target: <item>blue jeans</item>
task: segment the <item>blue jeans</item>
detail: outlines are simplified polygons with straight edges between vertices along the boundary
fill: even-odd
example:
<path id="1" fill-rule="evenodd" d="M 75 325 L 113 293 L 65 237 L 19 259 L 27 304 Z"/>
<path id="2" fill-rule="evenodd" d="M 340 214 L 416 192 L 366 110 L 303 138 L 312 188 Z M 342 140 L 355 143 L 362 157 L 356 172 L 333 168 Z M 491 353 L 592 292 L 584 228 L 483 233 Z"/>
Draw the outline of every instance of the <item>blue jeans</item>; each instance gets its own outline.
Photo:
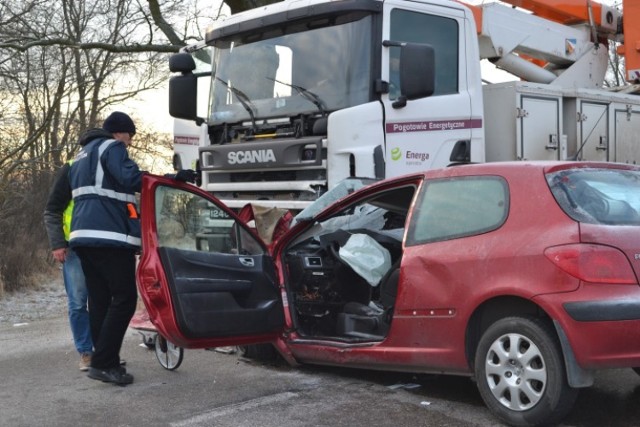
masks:
<path id="1" fill-rule="evenodd" d="M 67 248 L 66 260 L 63 264 L 63 275 L 64 283 L 68 299 L 68 313 L 70 324 L 75 346 L 79 353 L 93 353 L 93 348 L 89 319 L 89 314 L 87 309 L 88 301 L 88 293 L 85 278 L 79 257 L 73 249 Z"/>

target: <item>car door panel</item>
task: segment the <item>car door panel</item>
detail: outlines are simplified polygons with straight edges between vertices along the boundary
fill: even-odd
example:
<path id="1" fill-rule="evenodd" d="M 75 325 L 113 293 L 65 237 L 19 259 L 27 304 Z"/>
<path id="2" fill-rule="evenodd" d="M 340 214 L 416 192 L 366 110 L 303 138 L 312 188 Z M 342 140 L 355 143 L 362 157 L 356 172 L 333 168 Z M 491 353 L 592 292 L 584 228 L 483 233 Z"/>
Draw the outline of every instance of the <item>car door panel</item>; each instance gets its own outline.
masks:
<path id="1" fill-rule="evenodd" d="M 263 291 L 275 285 L 273 268 L 265 267 L 264 256 L 245 256 L 185 251 L 173 248 L 159 248 L 160 257 L 167 273 L 168 284 L 172 296 L 177 323 L 187 338 L 206 338 L 212 336 L 225 336 L 260 333 L 265 330 L 276 330 L 282 322 L 282 306 L 279 302 L 278 294 Z M 253 266 L 242 265 L 241 259 L 251 259 Z"/>
<path id="2" fill-rule="evenodd" d="M 194 186 L 158 176 L 146 175 L 143 179 L 143 189 L 141 195 L 142 253 L 137 273 L 138 287 L 152 323 L 165 338 L 177 345 L 190 348 L 203 348 L 273 340 L 283 328 L 284 312 L 274 263 L 263 242 L 233 212 L 212 196 Z"/>

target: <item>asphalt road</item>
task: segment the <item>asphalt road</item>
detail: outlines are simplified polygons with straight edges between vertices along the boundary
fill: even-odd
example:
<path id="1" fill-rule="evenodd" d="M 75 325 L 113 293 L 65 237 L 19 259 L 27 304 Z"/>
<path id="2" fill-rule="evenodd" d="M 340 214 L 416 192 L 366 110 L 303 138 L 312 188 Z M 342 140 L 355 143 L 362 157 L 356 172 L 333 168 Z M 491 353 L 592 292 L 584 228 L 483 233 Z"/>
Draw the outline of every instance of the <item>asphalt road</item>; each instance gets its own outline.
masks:
<path id="1" fill-rule="evenodd" d="M 500 425 L 485 408 L 472 381 L 466 378 L 439 376 L 425 376 L 317 367 L 292 368 L 280 365 L 266 365 L 241 359 L 237 356 L 202 350 L 186 350 L 183 364 L 175 372 L 166 371 L 158 363 L 153 352 L 141 346 L 140 334 L 130 329 L 125 340 L 122 355 L 127 361 L 127 368 L 135 377 L 134 385 L 120 387 L 88 379 L 78 368 L 65 317 L 53 320 L 38 321 L 21 326 L 0 325 L 0 426 L 234 426 L 278 427 L 307 426 L 494 426 Z M 640 378 L 632 370 L 613 370 L 598 375 L 595 387 L 582 391 L 573 411 L 563 426 L 640 426 Z"/>

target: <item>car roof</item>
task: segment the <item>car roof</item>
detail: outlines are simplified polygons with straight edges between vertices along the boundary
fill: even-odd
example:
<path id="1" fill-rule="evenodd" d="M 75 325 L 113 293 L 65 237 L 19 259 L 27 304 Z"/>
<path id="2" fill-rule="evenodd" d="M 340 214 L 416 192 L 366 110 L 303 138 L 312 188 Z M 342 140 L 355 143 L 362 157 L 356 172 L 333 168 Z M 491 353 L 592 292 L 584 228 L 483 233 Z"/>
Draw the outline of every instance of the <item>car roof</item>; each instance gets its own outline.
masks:
<path id="1" fill-rule="evenodd" d="M 615 169 L 640 170 L 640 166 L 620 163 L 608 162 L 580 161 L 510 161 L 506 162 L 494 162 L 457 165 L 442 169 L 437 169 L 423 172 L 425 177 L 430 178 L 460 176 L 509 173 L 516 172 L 532 171 L 536 170 L 546 173 L 556 172 L 562 170 L 582 168 L 598 168 Z"/>
<path id="2" fill-rule="evenodd" d="M 463 164 L 394 177 L 374 182 L 361 188 L 340 200 L 329 204 L 335 208 L 338 205 L 342 205 L 351 199 L 368 193 L 374 195 L 388 188 L 396 188 L 404 183 L 411 185 L 424 179 L 433 179 L 482 175 L 516 175 L 529 174 L 533 175 L 549 173 L 570 169 L 591 168 L 596 168 L 636 170 L 640 171 L 640 166 L 619 163 L 607 162 L 579 161 L 508 161 L 504 162 L 495 162 Z"/>

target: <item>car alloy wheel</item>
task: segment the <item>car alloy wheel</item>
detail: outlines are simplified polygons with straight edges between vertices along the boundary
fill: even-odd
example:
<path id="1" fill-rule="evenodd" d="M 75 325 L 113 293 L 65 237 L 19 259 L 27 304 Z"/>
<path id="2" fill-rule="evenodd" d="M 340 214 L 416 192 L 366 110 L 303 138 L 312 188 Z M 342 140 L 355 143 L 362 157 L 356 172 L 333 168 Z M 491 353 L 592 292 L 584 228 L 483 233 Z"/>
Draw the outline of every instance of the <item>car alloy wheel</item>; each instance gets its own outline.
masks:
<path id="1" fill-rule="evenodd" d="M 569 387 L 560 346 L 551 323 L 535 317 L 522 316 L 500 319 L 490 326 L 483 334 L 478 345 L 475 360 L 475 374 L 480 393 L 487 406 L 499 417 L 511 425 L 525 426 L 551 424 L 560 420 L 570 411 L 577 395 L 577 390 Z"/>
<path id="2" fill-rule="evenodd" d="M 547 373 L 543 356 L 537 346 L 525 336 L 512 333 L 503 335 L 492 344 L 485 360 L 485 370 L 486 380 L 495 399 L 510 410 L 523 411 L 536 405 L 542 396 L 547 382 Z"/>

